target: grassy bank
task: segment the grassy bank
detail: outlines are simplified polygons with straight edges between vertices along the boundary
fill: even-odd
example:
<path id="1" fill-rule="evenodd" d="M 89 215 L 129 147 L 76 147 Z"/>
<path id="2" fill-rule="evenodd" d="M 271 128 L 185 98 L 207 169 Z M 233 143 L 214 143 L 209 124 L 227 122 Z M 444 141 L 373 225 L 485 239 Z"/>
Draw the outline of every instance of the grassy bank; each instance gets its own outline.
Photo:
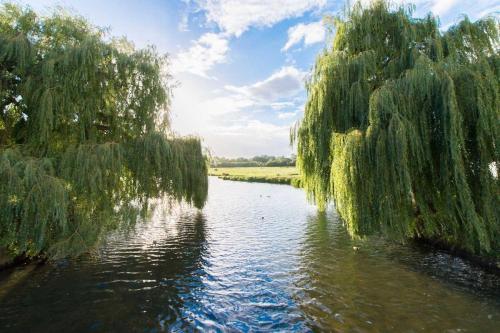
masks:
<path id="1" fill-rule="evenodd" d="M 297 169 L 294 167 L 232 167 L 230 168 L 210 168 L 209 175 L 216 176 L 221 179 L 239 181 L 284 184 L 300 187 L 300 178 Z"/>

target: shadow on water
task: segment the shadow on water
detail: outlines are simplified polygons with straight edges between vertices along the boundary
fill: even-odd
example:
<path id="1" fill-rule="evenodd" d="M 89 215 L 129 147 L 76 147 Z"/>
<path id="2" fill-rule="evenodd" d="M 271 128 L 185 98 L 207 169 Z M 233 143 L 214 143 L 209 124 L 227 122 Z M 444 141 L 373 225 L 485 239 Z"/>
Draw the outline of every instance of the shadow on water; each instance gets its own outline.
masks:
<path id="1" fill-rule="evenodd" d="M 403 246 L 396 244 L 389 244 L 387 247 L 387 257 L 394 262 L 404 266 L 408 269 L 420 273 L 424 273 L 433 279 L 439 280 L 454 288 L 463 292 L 487 298 L 497 299 L 500 306 L 500 277 L 496 270 L 488 269 L 466 259 L 457 256 L 444 250 L 435 248 L 417 243 L 410 243 Z"/>
<path id="2" fill-rule="evenodd" d="M 193 288 L 203 288 L 201 280 L 205 274 L 203 258 L 207 249 L 205 216 L 200 213 L 191 211 L 175 214 L 169 221 L 155 220 L 138 225 L 134 233 L 118 234 L 110 238 L 102 252 L 98 257 L 86 256 L 74 262 L 61 261 L 54 264 L 44 266 L 34 271 L 27 282 L 14 287 L 0 305 L 0 325 L 2 332 L 154 332 L 170 329 L 184 330 L 191 325 L 189 318 L 184 318 L 183 313 L 185 308 L 193 308 L 197 300 L 191 298 Z"/>
<path id="3" fill-rule="evenodd" d="M 500 302 L 498 296 L 498 277 L 477 269 L 461 260 L 442 253 L 422 250 L 417 251 L 412 247 L 386 242 L 381 239 L 373 238 L 361 241 L 351 240 L 336 213 L 319 213 L 308 218 L 305 237 L 300 249 L 300 270 L 295 297 L 312 330 L 359 331 L 393 331 L 398 330 L 419 331 L 447 331 L 456 332 L 463 330 L 482 332 L 494 332 L 500 321 Z"/>

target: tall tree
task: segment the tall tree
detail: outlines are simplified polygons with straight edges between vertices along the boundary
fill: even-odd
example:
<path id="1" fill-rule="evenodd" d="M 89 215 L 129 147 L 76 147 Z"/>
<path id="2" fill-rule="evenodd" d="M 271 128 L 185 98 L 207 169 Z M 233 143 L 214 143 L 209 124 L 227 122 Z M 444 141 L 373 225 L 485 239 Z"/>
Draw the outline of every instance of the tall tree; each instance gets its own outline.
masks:
<path id="1" fill-rule="evenodd" d="M 170 98 L 169 74 L 165 71 L 168 60 L 151 48 L 137 50 L 126 40 L 108 40 L 105 30 L 94 27 L 82 18 L 58 11 L 47 17 L 40 17 L 30 9 L 6 3 L 0 10 L 0 248 L 7 248 L 15 254 L 24 253 L 34 255 L 43 252 L 56 256 L 80 253 L 95 245 L 105 233 L 124 223 L 132 223 L 145 212 L 150 198 L 165 197 L 188 202 L 202 208 L 207 196 L 207 168 L 199 140 L 191 137 L 181 138 L 168 133 L 168 114 Z"/>
<path id="2" fill-rule="evenodd" d="M 499 24 L 491 17 L 473 23 L 466 18 L 445 32 L 439 30 L 438 20 L 430 14 L 421 20 L 412 17 L 413 7 L 393 7 L 385 1 L 377 1 L 365 7 L 358 3 L 341 18 L 335 20 L 336 35 L 332 47 L 318 57 L 311 77 L 307 84 L 308 98 L 303 119 L 293 136 L 297 140 L 299 168 L 309 195 L 323 208 L 332 199 L 352 235 L 364 235 L 379 232 L 397 239 L 420 238 L 441 242 L 448 246 L 480 254 L 500 254 L 500 212 L 498 171 L 500 166 L 499 99 Z"/>

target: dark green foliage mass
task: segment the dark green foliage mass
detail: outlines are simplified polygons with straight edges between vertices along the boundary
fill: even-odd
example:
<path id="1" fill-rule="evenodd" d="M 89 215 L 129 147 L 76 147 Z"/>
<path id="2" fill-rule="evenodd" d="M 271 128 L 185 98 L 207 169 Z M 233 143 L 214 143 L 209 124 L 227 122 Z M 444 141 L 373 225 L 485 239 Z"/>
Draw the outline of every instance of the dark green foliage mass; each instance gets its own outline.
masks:
<path id="1" fill-rule="evenodd" d="M 308 96 L 304 118 L 291 136 L 297 140 L 299 168 L 309 195 L 323 208 L 332 199 L 352 235 L 381 233 L 400 240 L 419 238 L 435 241 L 472 253 L 498 256 L 500 252 L 500 192 L 498 175 L 500 164 L 499 23 L 491 17 L 473 23 L 466 18 L 445 32 L 439 31 L 438 20 L 430 15 L 422 19 L 412 18 L 413 7 L 393 7 L 385 1 L 376 1 L 366 8 L 359 4 L 335 22 L 336 35 L 332 47 L 318 57 L 311 77 L 307 84 Z"/>
<path id="2" fill-rule="evenodd" d="M 168 112 L 170 97 L 169 76 L 165 71 L 167 59 L 157 54 L 153 48 L 137 50 L 125 40 L 108 40 L 104 30 L 93 27 L 84 20 L 59 11 L 47 17 L 41 17 L 31 10 L 6 3 L 0 10 L 0 248 L 7 248 L 14 254 L 25 253 L 33 255 L 43 252 L 53 256 L 77 254 L 94 246 L 106 232 L 124 224 L 132 223 L 146 211 L 151 198 L 165 197 L 188 202 L 202 208 L 207 195 L 207 167 L 198 138 L 180 138 L 168 133 Z"/>

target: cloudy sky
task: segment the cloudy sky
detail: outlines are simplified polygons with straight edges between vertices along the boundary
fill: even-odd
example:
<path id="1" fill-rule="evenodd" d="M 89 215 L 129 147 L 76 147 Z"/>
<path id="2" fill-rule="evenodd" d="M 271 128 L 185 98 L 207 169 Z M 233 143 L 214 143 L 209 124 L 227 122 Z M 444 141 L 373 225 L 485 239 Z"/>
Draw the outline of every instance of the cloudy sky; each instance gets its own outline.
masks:
<path id="1" fill-rule="evenodd" d="M 111 35 L 125 36 L 139 48 L 153 43 L 161 52 L 170 54 L 171 69 L 179 86 L 175 89 L 172 105 L 172 127 L 177 133 L 199 135 L 214 155 L 232 157 L 264 154 L 277 155 L 288 155 L 293 151 L 289 146 L 289 127 L 302 117 L 305 99 L 304 78 L 313 65 L 315 57 L 327 44 L 329 38 L 321 21 L 325 14 L 337 14 L 344 6 L 345 0 L 137 0 L 22 0 L 16 1 L 46 12 L 52 7 L 60 5 L 88 18 L 95 25 L 110 27 Z M 416 15 L 421 16 L 430 11 L 440 16 L 442 29 L 445 29 L 466 14 L 474 20 L 492 13 L 499 14 L 500 0 L 414 0 L 417 6 Z"/>

